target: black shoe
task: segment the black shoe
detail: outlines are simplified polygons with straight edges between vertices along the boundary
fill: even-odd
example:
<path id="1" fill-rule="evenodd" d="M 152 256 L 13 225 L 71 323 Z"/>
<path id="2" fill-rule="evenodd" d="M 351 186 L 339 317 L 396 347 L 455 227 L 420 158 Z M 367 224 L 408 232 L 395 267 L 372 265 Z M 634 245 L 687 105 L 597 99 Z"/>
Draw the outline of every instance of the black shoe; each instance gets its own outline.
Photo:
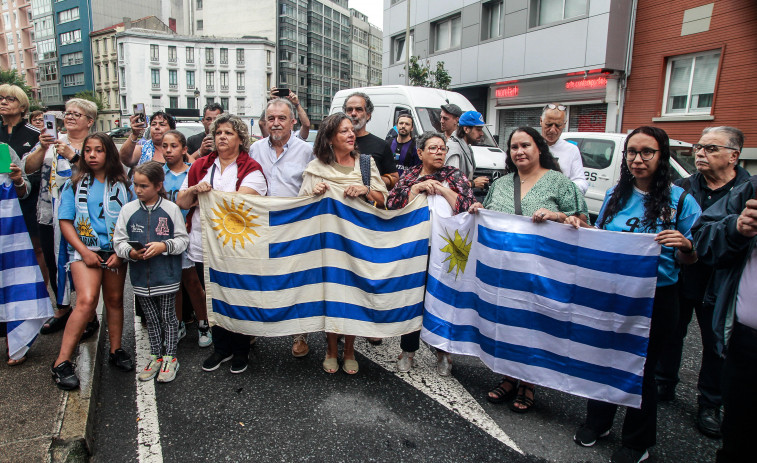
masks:
<path id="1" fill-rule="evenodd" d="M 54 333 L 61 330 L 65 328 L 68 319 L 72 313 L 72 309 L 69 309 L 64 315 L 58 318 L 52 317 L 47 320 L 40 330 L 40 334 L 45 335 Z"/>
<path id="2" fill-rule="evenodd" d="M 202 369 L 207 372 L 217 370 L 221 364 L 228 361 L 232 359 L 232 355 L 225 356 L 224 354 L 221 354 L 215 351 L 202 363 Z"/>
<path id="3" fill-rule="evenodd" d="M 617 450 L 613 453 L 611 458 L 610 463 L 638 463 L 644 461 L 648 459 L 649 455 L 647 450 L 639 450 L 633 449 L 623 446 Z"/>
<path id="4" fill-rule="evenodd" d="M 596 443 L 598 439 L 608 436 L 611 430 L 609 429 L 603 432 L 599 433 L 591 429 L 585 424 L 577 430 L 573 438 L 574 442 L 581 446 L 586 447 L 591 447 Z"/>
<path id="5" fill-rule="evenodd" d="M 671 384 L 661 383 L 657 383 L 657 402 L 669 402 L 675 400 L 675 385 Z"/>
<path id="6" fill-rule="evenodd" d="M 119 348 L 114 352 L 109 354 L 109 363 L 114 366 L 121 370 L 126 372 L 134 370 L 134 364 L 131 358 L 123 349 Z"/>
<path id="7" fill-rule="evenodd" d="M 100 326 L 99 320 L 95 317 L 93 321 L 87 323 L 85 330 L 80 338 L 80 342 L 86 340 L 92 336 L 96 333 Z"/>
<path id="8" fill-rule="evenodd" d="M 57 366 L 51 366 L 51 371 L 53 379 L 58 387 L 63 390 L 72 390 L 79 387 L 79 380 L 76 375 L 74 365 L 69 361 L 65 361 Z"/>
<path id="9" fill-rule="evenodd" d="M 247 370 L 248 364 L 248 356 L 240 354 L 234 354 L 231 363 L 231 367 L 230 369 L 231 373 L 238 374 L 243 372 Z"/>
<path id="10" fill-rule="evenodd" d="M 721 430 L 721 424 L 722 420 L 720 408 L 714 407 L 708 407 L 699 405 L 697 420 L 697 426 L 700 432 L 705 435 L 712 438 L 718 439 L 722 437 Z"/>

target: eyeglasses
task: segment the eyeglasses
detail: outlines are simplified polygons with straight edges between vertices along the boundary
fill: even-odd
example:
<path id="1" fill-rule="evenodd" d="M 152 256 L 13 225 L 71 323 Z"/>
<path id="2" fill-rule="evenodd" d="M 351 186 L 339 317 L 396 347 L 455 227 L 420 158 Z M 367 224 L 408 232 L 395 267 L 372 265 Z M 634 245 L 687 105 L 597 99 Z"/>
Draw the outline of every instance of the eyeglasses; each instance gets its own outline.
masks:
<path id="1" fill-rule="evenodd" d="M 700 149 L 704 149 L 707 154 L 713 154 L 719 151 L 720 148 L 724 148 L 738 151 L 740 149 L 736 148 L 722 145 L 710 144 L 705 145 L 697 144 L 693 144 L 692 147 L 694 153 L 698 152 Z"/>
<path id="2" fill-rule="evenodd" d="M 563 105 L 547 104 L 544 109 L 549 109 L 554 110 L 556 109 L 560 111 L 564 111 L 568 108 L 567 107 Z"/>
<path id="3" fill-rule="evenodd" d="M 8 95 L 9 96 L 6 96 L 0 95 L 0 101 L 8 101 L 9 103 L 13 103 L 17 101 L 19 100 L 16 97 Z"/>
<path id="4" fill-rule="evenodd" d="M 632 161 L 636 159 L 637 155 L 640 155 L 643 161 L 649 161 L 654 157 L 656 152 L 660 151 L 659 149 L 643 148 L 639 151 L 632 149 L 622 151 L 624 158 L 628 161 Z"/>
<path id="5" fill-rule="evenodd" d="M 448 149 L 446 145 L 443 145 L 439 146 L 427 146 L 426 149 L 428 152 L 433 154 L 442 151 L 440 152 L 445 153 L 449 150 Z"/>
<path id="6" fill-rule="evenodd" d="M 86 115 L 77 112 L 69 111 L 64 113 L 64 117 L 70 117 L 78 120 L 79 119 L 83 116 L 85 116 Z M 90 117 L 88 116 L 87 116 L 88 118 Z"/>

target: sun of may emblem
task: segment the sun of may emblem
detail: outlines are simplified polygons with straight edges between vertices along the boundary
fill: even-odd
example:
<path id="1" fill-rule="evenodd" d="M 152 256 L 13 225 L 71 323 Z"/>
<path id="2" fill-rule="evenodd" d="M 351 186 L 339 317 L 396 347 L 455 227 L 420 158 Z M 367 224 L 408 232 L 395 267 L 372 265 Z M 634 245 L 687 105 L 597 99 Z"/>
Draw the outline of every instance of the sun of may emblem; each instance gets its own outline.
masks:
<path id="1" fill-rule="evenodd" d="M 245 245 L 245 239 L 252 242 L 250 235 L 259 236 L 253 228 L 261 225 L 252 221 L 260 216 L 251 214 L 252 208 L 245 210 L 242 204 L 236 205 L 232 198 L 230 207 L 225 198 L 222 205 L 217 203 L 218 209 L 214 208 L 213 211 L 217 218 L 211 219 L 216 225 L 212 227 L 218 234 L 217 239 L 224 239 L 223 243 L 224 247 L 231 240 L 234 249 L 238 240 L 243 249 Z"/>
<path id="2" fill-rule="evenodd" d="M 88 218 L 85 218 L 76 223 L 76 228 L 79 236 L 83 237 L 87 237 L 94 238 L 95 234 L 93 229 Z"/>
<path id="3" fill-rule="evenodd" d="M 450 273 L 455 269 L 455 278 L 456 280 L 460 272 L 464 273 L 472 244 L 472 240 L 468 241 L 469 232 L 463 239 L 458 230 L 455 229 L 454 238 L 449 237 L 449 234 L 445 231 L 446 236 L 441 236 L 447 244 L 439 250 L 449 255 L 447 257 L 442 263 L 449 261 L 449 266 L 447 272 Z"/>

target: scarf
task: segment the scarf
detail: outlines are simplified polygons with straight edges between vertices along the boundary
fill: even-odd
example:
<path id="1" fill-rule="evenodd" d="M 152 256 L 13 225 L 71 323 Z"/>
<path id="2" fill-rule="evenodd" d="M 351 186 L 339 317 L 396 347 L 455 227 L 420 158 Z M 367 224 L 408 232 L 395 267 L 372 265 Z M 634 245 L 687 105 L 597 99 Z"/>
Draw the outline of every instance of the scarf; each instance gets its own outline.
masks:
<path id="1" fill-rule="evenodd" d="M 88 209 L 88 200 L 89 190 L 95 179 L 88 173 L 77 186 L 75 194 L 75 218 L 74 225 L 81 240 L 90 250 L 95 251 L 101 250 L 98 235 L 93 229 Z M 104 189 L 103 202 L 103 214 L 105 221 L 107 230 L 110 237 L 109 242 L 112 242 L 112 238 L 116 222 L 122 206 L 129 202 L 130 197 L 129 193 L 124 184 L 119 182 L 112 184 L 108 181 Z"/>

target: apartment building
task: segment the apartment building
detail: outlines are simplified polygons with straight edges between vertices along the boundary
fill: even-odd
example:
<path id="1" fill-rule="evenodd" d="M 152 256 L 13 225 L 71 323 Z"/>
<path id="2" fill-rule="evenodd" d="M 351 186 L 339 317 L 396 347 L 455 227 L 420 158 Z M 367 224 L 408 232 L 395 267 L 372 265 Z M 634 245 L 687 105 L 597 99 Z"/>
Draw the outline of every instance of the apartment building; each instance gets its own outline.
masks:
<path id="1" fill-rule="evenodd" d="M 32 19 L 31 3 L 27 0 L 0 0 L 0 58 L 0 70 L 15 69 L 25 78 L 26 82 L 32 89 L 33 94 L 38 98 L 39 88 L 36 76 L 36 64 L 32 31 L 34 27 Z"/>
<path id="2" fill-rule="evenodd" d="M 350 87 L 360 87 L 376 85 L 380 85 L 381 79 L 381 46 L 382 38 L 380 29 L 368 22 L 367 15 L 351 8 L 350 13 L 351 44 L 350 63 Z"/>

